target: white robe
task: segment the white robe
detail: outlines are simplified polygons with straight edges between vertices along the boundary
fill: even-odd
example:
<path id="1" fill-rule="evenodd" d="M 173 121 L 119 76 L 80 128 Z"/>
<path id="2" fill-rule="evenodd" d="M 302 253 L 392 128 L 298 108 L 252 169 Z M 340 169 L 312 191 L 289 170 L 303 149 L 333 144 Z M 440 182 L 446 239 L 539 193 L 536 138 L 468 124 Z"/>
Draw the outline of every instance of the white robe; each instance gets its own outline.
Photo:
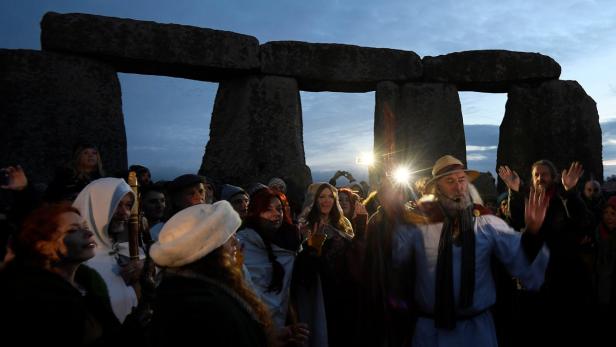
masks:
<path id="1" fill-rule="evenodd" d="M 484 215 L 475 218 L 474 224 L 475 238 L 475 289 L 472 306 L 464 310 L 455 310 L 458 315 L 470 315 L 484 311 L 471 319 L 457 321 L 455 330 L 436 329 L 433 319 L 422 317 L 417 320 L 413 342 L 413 347 L 432 346 L 497 346 L 496 335 L 491 315 L 487 309 L 495 303 L 496 297 L 495 285 L 491 270 L 490 258 L 493 254 L 503 263 L 513 276 L 518 277 L 529 290 L 538 290 L 544 281 L 545 272 L 549 258 L 549 252 L 545 244 L 531 264 L 529 262 L 521 246 L 521 233 L 515 231 L 499 218 L 491 215 Z M 397 225 L 394 235 L 392 256 L 395 266 L 405 266 L 413 257 L 415 261 L 415 302 L 419 310 L 430 314 L 434 313 L 436 274 L 439 242 L 443 223 L 417 225 Z M 453 279 L 455 302 L 459 303 L 459 293 L 461 285 L 461 247 L 453 246 Z"/>
<path id="2" fill-rule="evenodd" d="M 109 224 L 121 199 L 127 194 L 133 194 L 132 190 L 124 180 L 115 178 L 101 178 L 90 183 L 80 192 L 73 204 L 80 211 L 90 230 L 94 232 L 97 244 L 94 257 L 84 263 L 97 271 L 105 281 L 109 294 L 113 311 L 121 323 L 138 303 L 136 294 L 132 286 L 127 286 L 121 276 L 116 254 L 124 254 L 127 249 L 126 243 L 114 244 L 108 234 Z"/>

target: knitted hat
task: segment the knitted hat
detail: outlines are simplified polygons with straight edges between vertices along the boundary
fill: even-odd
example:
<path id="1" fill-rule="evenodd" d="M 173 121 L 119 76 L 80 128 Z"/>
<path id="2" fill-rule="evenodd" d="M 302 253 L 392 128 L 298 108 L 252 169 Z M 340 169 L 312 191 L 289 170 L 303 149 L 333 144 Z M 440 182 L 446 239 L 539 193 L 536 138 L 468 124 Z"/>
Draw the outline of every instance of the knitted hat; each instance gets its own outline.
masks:
<path id="1" fill-rule="evenodd" d="M 221 246 L 234 234 L 241 224 L 241 219 L 237 213 L 227 201 L 220 201 L 213 204 L 199 204 L 180 211 L 167 221 L 160 232 L 158 241 L 151 246 L 150 255 L 156 264 L 163 267 L 178 267 L 195 262 Z"/>
<path id="2" fill-rule="evenodd" d="M 285 182 L 281 178 L 275 177 L 269 180 L 271 181 L 268 182 L 268 186 L 271 187 L 275 186 L 273 185 L 279 186 L 281 187 L 281 191 L 284 193 L 286 193 L 287 187 Z"/>
<path id="3" fill-rule="evenodd" d="M 231 185 L 230 184 L 226 184 L 222 186 L 221 195 L 221 200 L 225 200 L 230 201 L 232 197 L 240 193 L 242 193 L 248 195 L 244 189 L 240 187 Z"/>

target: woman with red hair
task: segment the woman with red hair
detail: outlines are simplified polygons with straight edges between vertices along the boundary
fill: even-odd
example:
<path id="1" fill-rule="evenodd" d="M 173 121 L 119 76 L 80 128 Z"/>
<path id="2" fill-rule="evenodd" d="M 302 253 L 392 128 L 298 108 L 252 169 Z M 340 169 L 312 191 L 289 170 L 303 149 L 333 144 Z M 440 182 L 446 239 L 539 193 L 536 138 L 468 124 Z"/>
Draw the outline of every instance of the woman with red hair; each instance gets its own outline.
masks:
<path id="1" fill-rule="evenodd" d="M 286 326 L 288 321 L 294 318 L 289 316 L 291 278 L 295 259 L 301 242 L 298 228 L 292 224 L 288 202 L 284 194 L 264 187 L 253 194 L 246 219 L 246 227 L 237 233 L 243 252 L 243 260 L 254 289 L 259 296 L 268 307 L 283 344 L 287 342 L 302 342 L 307 338 L 308 330 L 304 324 L 294 324 Z"/>
<path id="2" fill-rule="evenodd" d="M 93 233 L 89 230 L 77 209 L 66 203 L 44 206 L 36 210 L 26 219 L 11 245 L 14 255 L 0 274 L 0 305 L 2 312 L 0 323 L 4 332 L 2 340 L 27 345 L 38 343 L 49 344 L 54 338 L 63 345 L 86 345 L 104 343 L 105 340 L 119 331 L 120 324 L 112 312 L 105 284 L 98 273 L 81 263 L 93 257 L 96 244 Z"/>

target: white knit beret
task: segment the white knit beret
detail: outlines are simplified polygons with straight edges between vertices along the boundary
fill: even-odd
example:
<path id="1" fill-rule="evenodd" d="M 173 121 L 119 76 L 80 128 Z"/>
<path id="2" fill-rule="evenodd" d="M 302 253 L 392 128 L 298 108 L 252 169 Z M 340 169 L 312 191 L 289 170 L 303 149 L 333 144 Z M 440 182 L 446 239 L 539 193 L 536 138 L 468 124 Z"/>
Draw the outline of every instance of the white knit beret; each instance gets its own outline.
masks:
<path id="1" fill-rule="evenodd" d="M 165 223 L 159 235 L 159 240 L 150 247 L 150 255 L 157 265 L 165 267 L 178 267 L 197 261 L 225 243 L 236 231 L 241 226 L 241 220 L 238 214 L 227 201 L 219 201 L 213 204 L 198 204 L 180 211 Z"/>

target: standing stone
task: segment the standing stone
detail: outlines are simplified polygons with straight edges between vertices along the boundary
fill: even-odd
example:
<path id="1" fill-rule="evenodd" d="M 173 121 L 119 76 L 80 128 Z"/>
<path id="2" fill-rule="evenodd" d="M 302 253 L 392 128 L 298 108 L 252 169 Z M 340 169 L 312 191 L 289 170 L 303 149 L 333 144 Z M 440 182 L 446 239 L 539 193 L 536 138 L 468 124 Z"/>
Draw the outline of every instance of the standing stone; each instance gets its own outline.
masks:
<path id="1" fill-rule="evenodd" d="M 472 183 L 475 187 L 483 200 L 484 206 L 489 207 L 495 207 L 497 198 L 496 184 L 495 179 L 491 172 L 481 172 L 480 174 Z"/>
<path id="2" fill-rule="evenodd" d="M 246 187 L 255 182 L 267 183 L 272 177 L 281 177 L 287 184 L 287 194 L 296 207 L 301 205 L 306 188 L 311 182 L 311 173 L 305 162 L 301 105 L 297 82 L 292 78 L 268 76 L 252 76 L 221 82 L 216 97 L 210 128 L 210 139 L 207 145 L 200 170 L 202 174 L 216 178 L 223 182 Z"/>
<path id="3" fill-rule="evenodd" d="M 590 97 L 576 81 L 549 81 L 537 87 L 514 87 L 508 95 L 505 115 L 501 125 L 497 158 L 497 166 L 506 165 L 517 172 L 527 183 L 530 176 L 530 169 L 533 162 L 542 159 L 547 159 L 553 162 L 560 171 L 568 167 L 572 161 L 582 162 L 586 176 L 593 175 L 597 180 L 603 181 L 602 148 L 602 135 L 595 101 Z M 503 189 L 502 182 L 499 178 L 499 187 Z"/>
<path id="4" fill-rule="evenodd" d="M 431 167 L 438 158 L 446 154 L 451 154 L 466 164 L 466 157 L 465 138 L 461 108 L 458 93 L 455 87 L 450 84 L 432 83 L 408 83 L 401 86 L 391 82 L 383 82 L 378 84 L 376 94 L 376 103 L 374 133 L 374 152 L 378 158 L 388 152 L 387 145 L 389 137 L 394 144 L 394 163 L 409 164 L 412 171 L 421 170 L 415 176 L 429 176 L 431 172 Z M 392 118 L 391 125 L 386 122 L 386 118 Z M 391 117 L 387 115 L 387 108 L 391 109 Z M 381 168 L 376 167 L 376 173 L 380 172 Z"/>
<path id="5" fill-rule="evenodd" d="M 361 92 L 374 91 L 378 82 L 385 81 L 403 81 L 416 80 L 421 77 L 421 60 L 415 52 L 392 49 L 364 47 L 340 44 L 311 43 L 294 41 L 275 41 L 261 45 L 260 52 L 262 73 L 270 75 L 279 75 L 293 77 L 297 79 L 301 90 L 312 91 Z"/>
<path id="6" fill-rule="evenodd" d="M 61 14 L 50 12 L 43 17 L 41 24 L 41 42 L 43 50 L 48 50 L 92 57 L 105 61 L 121 72 L 160 75 L 216 82 L 237 75 L 251 73 L 259 70 L 258 40 L 254 37 L 231 32 L 176 24 L 162 24 L 154 22 L 75 13 L 69 14 Z"/>
<path id="7" fill-rule="evenodd" d="M 31 50 L 14 50 L 0 49 L 0 137 L 2 141 L 2 150 L 0 150 L 0 167 L 19 164 L 24 168 L 30 182 L 48 182 L 52 177 L 56 168 L 71 160 L 73 147 L 77 141 L 86 141 L 99 146 L 104 168 L 110 174 L 127 168 L 126 138 L 122 111 L 120 86 L 115 70 L 104 64 L 87 59 Z"/>
<path id="8" fill-rule="evenodd" d="M 425 82 L 453 83 L 461 91 L 498 92 L 508 92 L 513 84 L 522 82 L 527 83 L 538 83 L 546 80 L 557 79 L 560 75 L 561 67 L 553 58 L 537 53 L 519 52 L 503 50 L 475 50 L 469 51 L 457 52 L 434 57 L 427 56 L 422 59 L 424 72 L 423 77 Z"/>

